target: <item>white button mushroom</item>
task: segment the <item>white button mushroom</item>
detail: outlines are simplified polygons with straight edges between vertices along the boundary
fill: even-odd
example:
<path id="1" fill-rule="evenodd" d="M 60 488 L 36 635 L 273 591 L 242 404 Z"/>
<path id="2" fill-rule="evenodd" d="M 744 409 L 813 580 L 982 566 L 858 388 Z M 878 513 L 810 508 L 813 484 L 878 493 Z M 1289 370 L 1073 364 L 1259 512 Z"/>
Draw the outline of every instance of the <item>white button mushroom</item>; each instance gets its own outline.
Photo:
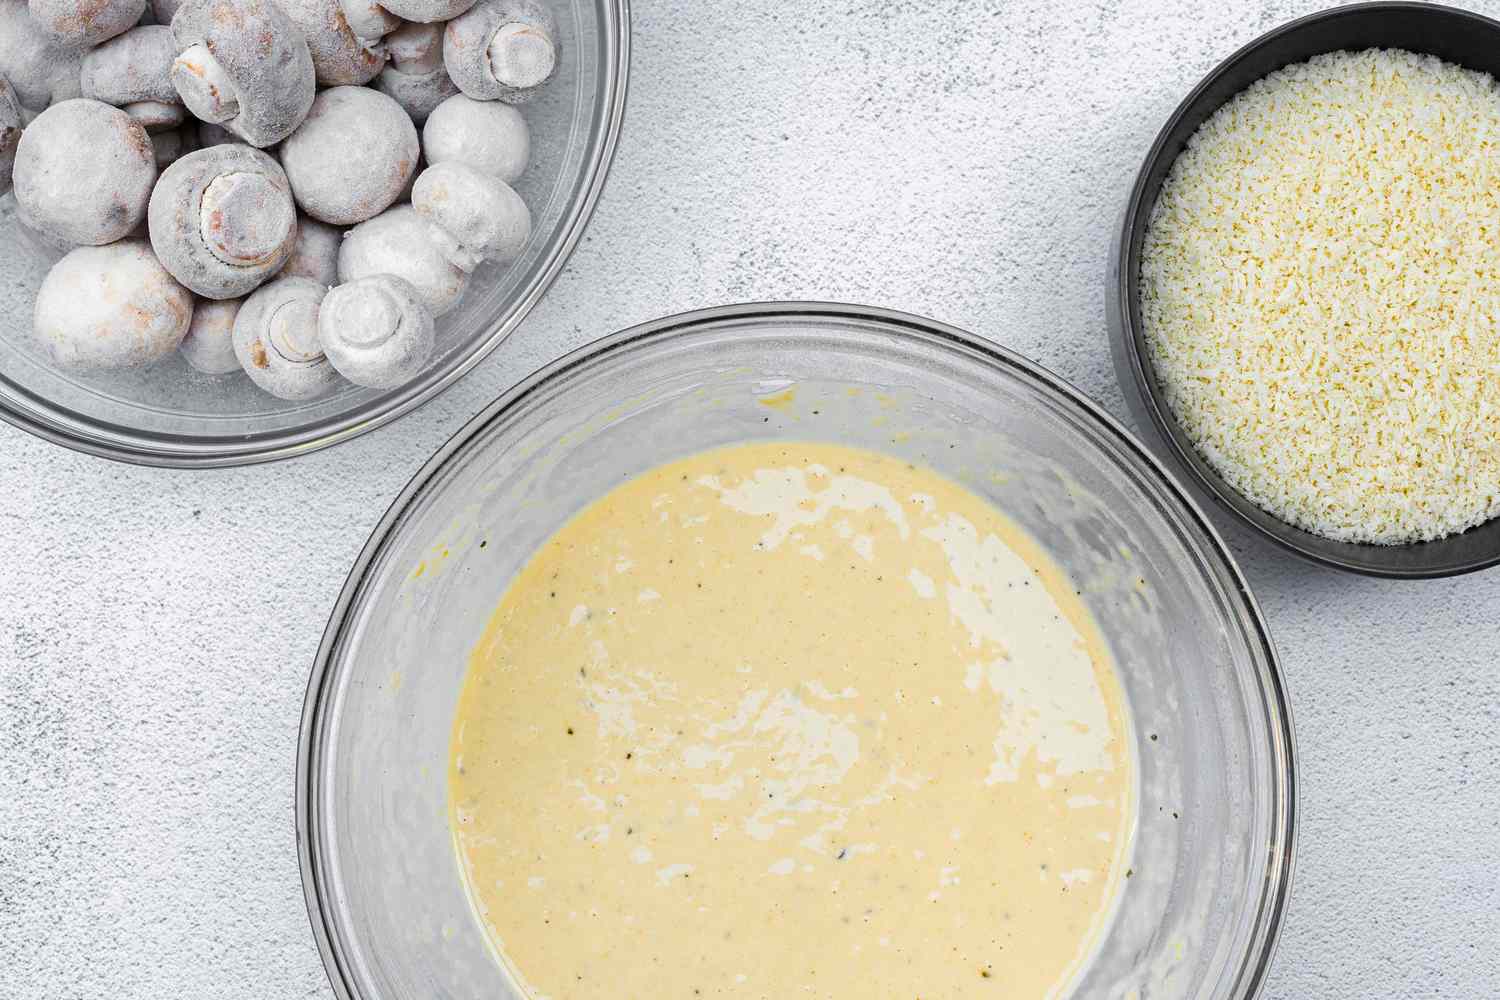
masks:
<path id="1" fill-rule="evenodd" d="M 148 218 L 151 241 L 164 266 L 183 284 L 206 298 L 223 299 L 244 295 L 280 271 L 296 240 L 296 212 L 286 175 L 271 157 L 246 145 L 226 144 L 188 153 L 165 170 L 150 199 Z"/>
<path id="2" fill-rule="evenodd" d="M 35 305 L 34 331 L 55 364 L 66 371 L 83 372 L 134 367 L 152 363 L 177 348 L 189 326 L 193 312 L 193 297 L 162 267 L 145 241 L 127 240 L 100 247 L 76 247 L 53 266 L 41 285 Z"/>
<path id="3" fill-rule="evenodd" d="M 442 59 L 443 25 L 411 22 L 404 24 L 386 38 L 389 62 L 373 83 L 375 87 L 398 102 L 417 125 L 421 125 L 441 103 L 459 92 L 448 75 Z"/>
<path id="4" fill-rule="evenodd" d="M 386 52 L 381 42 L 360 38 L 350 25 L 340 0 L 278 0 L 279 5 L 304 34 L 309 48 L 318 86 L 362 85 L 374 78 L 386 63 Z"/>
<path id="5" fill-rule="evenodd" d="M 528 208 L 518 194 L 504 182 L 462 163 L 448 162 L 429 167 L 417 178 L 411 201 L 417 212 L 433 224 L 433 234 L 445 256 L 464 271 L 473 271 L 483 260 L 514 261 L 524 248 L 531 235 L 531 218 Z"/>
<path id="6" fill-rule="evenodd" d="M 12 86 L 27 117 L 38 114 L 54 103 L 79 96 L 81 51 L 63 48 L 50 40 L 30 16 L 25 5 L 14 0 L 0 0 L 0 73 Z"/>
<path id="7" fill-rule="evenodd" d="M 416 170 L 420 149 L 418 135 L 410 118 L 392 98 L 370 88 L 337 87 L 320 92 L 305 121 L 280 147 L 280 159 L 300 208 L 312 217 L 336 225 L 350 225 L 370 219 L 394 203 Z"/>
<path id="8" fill-rule="evenodd" d="M 0 196 L 11 189 L 14 161 L 23 126 L 22 110 L 14 90 L 4 77 L 0 75 Z"/>
<path id="9" fill-rule="evenodd" d="M 58 45 L 75 49 L 96 46 L 127 31 L 137 23 L 146 8 L 146 0 L 29 0 L 28 5 L 32 17 L 46 36 Z"/>
<path id="10" fill-rule="evenodd" d="M 325 356 L 319 343 L 318 320 L 320 306 L 327 292 L 325 287 L 309 279 L 289 276 L 270 282 L 245 299 L 234 323 L 233 344 L 238 362 L 257 385 L 278 398 L 293 400 L 309 399 L 325 393 L 336 382 L 337 374 Z"/>
<path id="11" fill-rule="evenodd" d="M 325 286 L 332 286 L 338 283 L 338 256 L 345 232 L 341 229 L 305 216 L 299 216 L 298 233 L 291 253 L 278 276 L 299 276 L 309 278 Z"/>
<path id="12" fill-rule="evenodd" d="M 233 345 L 233 328 L 244 299 L 213 300 L 200 299 L 196 302 L 191 323 L 179 347 L 179 352 L 193 368 L 205 374 L 217 375 L 240 371 L 241 367 Z"/>
<path id="13" fill-rule="evenodd" d="M 337 371 L 353 384 L 373 388 L 395 388 L 422 372 L 435 346 L 434 320 L 418 292 L 407 280 L 391 275 L 375 275 L 333 288 L 322 302 L 319 319 L 320 340 L 324 353 Z"/>
<path id="14" fill-rule="evenodd" d="M 380 215 L 353 228 L 346 235 L 339 252 L 339 279 L 345 283 L 381 274 L 391 274 L 404 278 L 415 287 L 433 316 L 441 316 L 457 304 L 467 285 L 469 275 L 446 257 L 433 237 L 431 224 L 417 213 L 412 205 L 393 206 Z"/>
<path id="15" fill-rule="evenodd" d="M 80 244 L 103 245 L 125 237 L 142 221 L 157 173 L 154 149 L 143 127 L 122 110 L 94 100 L 75 99 L 56 104 L 41 114 L 23 131 L 17 150 L 14 171 L 15 194 L 30 223 L 48 234 Z"/>
<path id="16" fill-rule="evenodd" d="M 302 122 L 313 102 L 316 86 L 311 54 L 302 32 L 272 0 L 185 0 L 173 19 L 172 30 L 179 52 L 172 68 L 172 81 L 184 104 L 202 121 L 223 125 L 255 147 L 267 147 L 283 140 Z"/>
<path id="17" fill-rule="evenodd" d="M 450 77 L 463 93 L 477 100 L 501 100 L 511 103 L 526 103 L 555 72 L 559 58 L 556 20 L 548 7 L 537 0 L 481 0 L 465 13 L 449 22 L 444 35 L 444 58 Z"/>
<path id="18" fill-rule="evenodd" d="M 530 138 L 528 126 L 520 110 L 502 102 L 477 101 L 465 95 L 456 95 L 446 100 L 431 113 L 423 129 L 422 144 L 427 163 L 433 165 L 445 162 L 462 162 L 512 185 L 525 172 L 530 156 Z"/>
<path id="19" fill-rule="evenodd" d="M 82 59 L 81 88 L 84 96 L 122 108 L 138 120 L 150 132 L 162 131 L 182 125 L 184 110 L 171 78 L 171 70 L 176 54 L 176 45 L 169 27 L 154 25 L 134 28 L 87 52 Z"/>

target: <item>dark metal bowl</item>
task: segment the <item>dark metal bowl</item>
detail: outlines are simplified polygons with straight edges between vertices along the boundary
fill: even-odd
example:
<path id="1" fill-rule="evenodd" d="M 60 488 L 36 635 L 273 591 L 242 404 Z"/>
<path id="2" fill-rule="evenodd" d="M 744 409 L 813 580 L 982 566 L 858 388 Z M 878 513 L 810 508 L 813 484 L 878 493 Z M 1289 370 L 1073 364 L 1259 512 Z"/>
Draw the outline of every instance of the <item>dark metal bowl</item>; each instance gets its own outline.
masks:
<path id="1" fill-rule="evenodd" d="M 1349 571 L 1384 577 L 1417 578 L 1462 574 L 1500 563 L 1500 518 L 1439 541 L 1393 546 L 1339 542 L 1299 529 L 1258 507 L 1233 488 L 1202 458 L 1163 397 L 1144 342 L 1138 295 L 1142 246 L 1151 211 L 1170 168 L 1197 128 L 1229 99 L 1259 79 L 1283 67 L 1332 51 L 1391 47 L 1432 54 L 1452 63 L 1500 76 L 1500 22 L 1473 13 L 1427 3 L 1383 2 L 1358 4 L 1320 12 L 1278 27 L 1231 55 L 1199 83 L 1173 113 L 1156 138 L 1133 185 L 1110 259 L 1106 308 L 1116 369 L 1128 404 L 1142 423 L 1152 425 L 1165 440 L 1168 460 L 1224 508 L 1277 543 L 1310 560 Z"/>

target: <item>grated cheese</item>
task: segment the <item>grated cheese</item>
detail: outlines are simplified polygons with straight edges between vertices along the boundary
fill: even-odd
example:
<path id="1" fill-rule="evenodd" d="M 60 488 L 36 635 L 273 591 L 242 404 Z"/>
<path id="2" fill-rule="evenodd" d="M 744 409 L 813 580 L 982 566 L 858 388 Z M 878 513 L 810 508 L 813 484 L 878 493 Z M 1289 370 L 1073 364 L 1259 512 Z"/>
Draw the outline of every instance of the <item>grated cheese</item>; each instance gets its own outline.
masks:
<path id="1" fill-rule="evenodd" d="M 1145 340 L 1167 402 L 1209 465 L 1248 499 L 1286 521 L 1328 538 L 1390 545 L 1445 537 L 1500 515 L 1500 337 L 1500 90 L 1490 76 L 1407 51 L 1370 50 L 1327 54 L 1275 72 L 1236 96 L 1204 123 L 1175 162 L 1153 210 L 1144 246 L 1140 294 Z"/>

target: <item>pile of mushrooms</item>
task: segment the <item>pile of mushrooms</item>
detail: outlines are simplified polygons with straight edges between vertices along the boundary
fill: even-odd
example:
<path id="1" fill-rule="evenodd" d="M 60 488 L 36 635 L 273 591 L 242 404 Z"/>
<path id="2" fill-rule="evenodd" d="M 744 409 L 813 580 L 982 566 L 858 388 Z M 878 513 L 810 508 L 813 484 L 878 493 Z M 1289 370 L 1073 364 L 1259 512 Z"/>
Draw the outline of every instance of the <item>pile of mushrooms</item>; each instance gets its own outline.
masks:
<path id="1" fill-rule="evenodd" d="M 178 351 L 192 370 L 216 377 L 243 370 L 258 387 L 285 400 L 311 400 L 344 381 L 371 388 L 394 388 L 421 374 L 436 347 L 435 319 L 456 307 L 480 263 L 515 261 L 531 238 L 531 213 L 513 187 L 531 157 L 528 126 L 520 110 L 555 73 L 560 53 L 556 19 L 537 0 L 0 0 L 0 196 L 12 191 L 19 220 L 39 244 L 64 251 L 37 293 L 33 332 L 59 369 L 84 372 L 146 366 Z"/>

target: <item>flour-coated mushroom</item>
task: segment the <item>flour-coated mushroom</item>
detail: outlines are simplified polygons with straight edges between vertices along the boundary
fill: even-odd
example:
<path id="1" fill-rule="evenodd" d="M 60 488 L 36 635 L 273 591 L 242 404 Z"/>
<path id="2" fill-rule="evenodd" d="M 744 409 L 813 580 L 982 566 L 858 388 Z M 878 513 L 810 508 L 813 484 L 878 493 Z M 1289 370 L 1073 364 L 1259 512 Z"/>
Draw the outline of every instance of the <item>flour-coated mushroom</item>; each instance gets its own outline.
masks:
<path id="1" fill-rule="evenodd" d="M 433 235 L 445 256 L 464 271 L 473 271 L 483 260 L 514 261 L 524 248 L 532 233 L 530 212 L 521 197 L 504 182 L 462 163 L 448 162 L 428 167 L 418 178 L 413 191 L 412 203 L 417 212 L 434 225 Z"/>
<path id="2" fill-rule="evenodd" d="M 303 215 L 299 218 L 297 238 L 291 254 L 279 273 L 279 277 L 298 276 L 309 278 L 325 286 L 332 286 L 338 283 L 338 253 L 343 240 L 344 230 Z"/>
<path id="3" fill-rule="evenodd" d="M 351 28 L 340 0 L 276 0 L 290 19 L 301 29 L 306 39 L 314 67 L 317 84 L 321 86 L 362 85 L 374 78 L 386 63 L 386 52 L 382 42 L 362 38 Z"/>
<path id="4" fill-rule="evenodd" d="M 149 25 L 134 28 L 85 53 L 81 63 L 80 85 L 83 95 L 122 108 L 152 133 L 175 129 L 184 123 L 185 110 L 171 80 L 171 70 L 176 54 L 176 45 L 169 26 Z"/>
<path id="5" fill-rule="evenodd" d="M 278 272 L 291 252 L 297 233 L 296 212 L 286 175 L 276 161 L 263 152 L 246 145 L 226 144 L 190 152 L 165 170 L 151 196 L 148 217 L 151 241 L 164 266 L 183 284 L 204 298 L 222 299 L 244 295 Z"/>
<path id="6" fill-rule="evenodd" d="M 233 346 L 240 365 L 258 386 L 279 398 L 297 400 L 313 398 L 326 392 L 336 381 L 337 373 L 324 355 L 318 336 L 318 314 L 327 289 L 313 280 L 299 277 L 285 277 L 268 283 L 246 298 L 236 318 L 233 331 Z"/>
<path id="7" fill-rule="evenodd" d="M 530 100 L 555 72 L 560 57 L 556 19 L 547 5 L 536 0 L 480 0 L 471 9 L 448 23 L 444 40 L 444 59 L 450 76 L 462 92 L 477 100 L 502 100 L 513 104 Z"/>
<path id="8" fill-rule="evenodd" d="M 103 245 L 124 238 L 142 221 L 157 173 L 154 148 L 143 127 L 123 111 L 98 101 L 74 98 L 43 111 L 23 132 L 18 145 L 14 169 L 15 196 L 37 229 L 78 244 Z"/>
<path id="9" fill-rule="evenodd" d="M 417 125 L 422 125 L 439 105 L 460 91 L 448 75 L 442 59 L 443 25 L 411 22 L 403 25 L 386 38 L 389 63 L 374 81 L 374 86 L 398 102 Z"/>
<path id="10" fill-rule="evenodd" d="M 351 229 L 344 238 L 339 255 L 339 278 L 343 283 L 381 274 L 391 274 L 406 279 L 415 287 L 434 317 L 443 315 L 457 304 L 467 285 L 469 275 L 446 257 L 431 232 L 431 225 L 411 205 L 401 204 L 388 209 L 380 215 Z"/>
<path id="11" fill-rule="evenodd" d="M 340 374 L 353 384 L 371 388 L 395 388 L 421 373 L 431 356 L 435 345 L 435 323 L 418 290 L 403 278 L 383 273 L 334 287 L 322 302 L 319 319 L 320 342 L 326 356 Z"/>
<path id="12" fill-rule="evenodd" d="M 530 156 L 530 138 L 528 126 L 520 110 L 502 102 L 478 101 L 461 94 L 447 99 L 432 112 L 423 129 L 422 142 L 425 159 L 431 165 L 447 162 L 462 162 L 512 185 L 525 172 Z"/>
<path id="13" fill-rule="evenodd" d="M 39 289 L 34 312 L 34 332 L 55 364 L 66 371 L 84 372 L 135 367 L 152 363 L 177 348 L 189 326 L 193 312 L 193 297 L 162 267 L 144 240 L 125 240 L 105 246 L 84 246 L 73 249 L 52 267 Z"/>
<path id="14" fill-rule="evenodd" d="M 26 5 L 18 0 L 0 0 L 0 74 L 11 84 L 28 119 L 56 102 L 81 96 L 80 78 L 81 50 L 63 48 L 48 38 L 29 14 Z"/>
<path id="15" fill-rule="evenodd" d="M 336 225 L 350 225 L 370 219 L 394 203 L 416 170 L 421 147 L 413 121 L 393 99 L 373 89 L 358 87 L 334 87 L 319 93 L 305 121 L 280 147 L 279 154 L 299 207 L 311 217 Z"/>
<path id="16" fill-rule="evenodd" d="M 81 49 L 98 45 L 127 31 L 135 25 L 146 8 L 146 0 L 27 0 L 32 18 L 51 41 L 66 48 Z"/>
<path id="17" fill-rule="evenodd" d="M 172 30 L 179 52 L 172 68 L 172 81 L 184 104 L 202 121 L 223 125 L 255 147 L 265 147 L 281 141 L 301 123 L 313 103 L 316 87 L 312 58 L 303 32 L 273 0 L 186 0 L 173 18 Z"/>
<path id="18" fill-rule="evenodd" d="M 170 26 L 151 25 L 134 28 L 86 52 L 81 59 L 80 86 L 83 96 L 121 107 L 137 102 L 154 102 L 181 106 L 181 101 L 171 80 L 171 70 L 178 51 Z"/>
<path id="19" fill-rule="evenodd" d="M 216 375 L 240 371 L 241 367 L 233 345 L 233 328 L 244 299 L 213 300 L 200 298 L 196 302 L 191 323 L 179 346 L 179 351 L 190 366 L 202 373 Z"/>
<path id="20" fill-rule="evenodd" d="M 0 196 L 10 191 L 16 152 L 24 124 L 20 105 L 14 90 L 4 77 L 0 75 Z"/>

